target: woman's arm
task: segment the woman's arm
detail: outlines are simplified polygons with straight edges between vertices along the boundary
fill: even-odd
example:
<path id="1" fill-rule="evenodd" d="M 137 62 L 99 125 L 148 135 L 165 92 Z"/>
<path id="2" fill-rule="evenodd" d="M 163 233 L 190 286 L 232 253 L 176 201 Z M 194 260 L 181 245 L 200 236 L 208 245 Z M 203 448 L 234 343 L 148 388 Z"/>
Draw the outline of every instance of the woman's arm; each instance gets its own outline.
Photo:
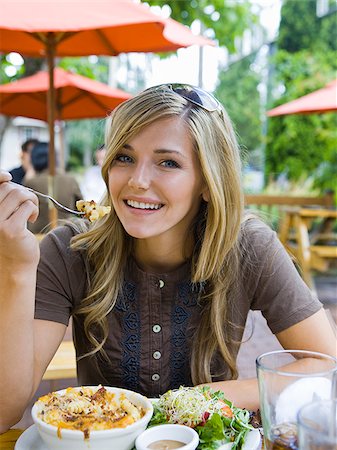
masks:
<path id="1" fill-rule="evenodd" d="M 336 331 L 332 327 L 323 308 L 316 313 L 304 320 L 290 327 L 276 335 L 282 346 L 286 349 L 295 349 L 313 351 L 324 353 L 337 357 L 337 348 Z"/>
<path id="2" fill-rule="evenodd" d="M 224 392 L 225 396 L 228 400 L 232 401 L 234 405 L 241 408 L 245 408 L 249 410 L 256 411 L 259 409 L 259 398 L 258 383 L 256 377 L 251 379 L 230 380 L 204 384 L 210 387 L 214 390 L 220 390 Z"/>
<path id="3" fill-rule="evenodd" d="M 305 350 L 319 352 L 337 357 L 337 345 L 336 334 L 328 319 L 323 308 L 310 317 L 292 326 L 276 335 L 283 348 L 295 350 Z M 236 406 L 256 411 L 259 407 L 259 395 L 257 379 L 256 379 L 233 380 L 218 382 L 208 384 L 212 389 L 221 390 L 225 393 L 226 398 L 232 401 Z"/>
<path id="4" fill-rule="evenodd" d="M 27 221 L 35 221 L 38 214 L 38 198 L 20 186 L 9 182 L 12 177 L 6 172 L 0 170 L 0 322 L 0 433 L 5 431 L 19 420 L 26 406 L 34 393 L 49 362 L 61 340 L 66 328 L 64 325 L 54 324 L 34 320 L 34 309 L 37 265 L 39 260 L 39 248 L 37 240 L 34 235 L 27 230 Z"/>

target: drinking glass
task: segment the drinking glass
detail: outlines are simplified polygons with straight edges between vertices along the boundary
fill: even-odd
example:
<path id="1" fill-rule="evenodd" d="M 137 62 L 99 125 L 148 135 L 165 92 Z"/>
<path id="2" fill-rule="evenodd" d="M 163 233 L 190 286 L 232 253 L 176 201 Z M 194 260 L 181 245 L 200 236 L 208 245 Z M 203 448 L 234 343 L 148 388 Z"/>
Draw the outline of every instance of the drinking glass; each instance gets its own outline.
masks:
<path id="1" fill-rule="evenodd" d="M 297 415 L 300 408 L 304 405 L 318 399 L 328 399 L 335 396 L 336 392 L 337 372 L 337 361 L 334 357 L 320 353 L 300 350 L 278 350 L 260 355 L 256 361 L 260 400 L 261 416 L 266 450 L 297 450 Z"/>
<path id="2" fill-rule="evenodd" d="M 330 400 L 321 400 L 310 403 L 304 406 L 300 409 L 297 417 L 298 435 L 299 450 L 337 450 L 337 399 L 332 399 Z"/>

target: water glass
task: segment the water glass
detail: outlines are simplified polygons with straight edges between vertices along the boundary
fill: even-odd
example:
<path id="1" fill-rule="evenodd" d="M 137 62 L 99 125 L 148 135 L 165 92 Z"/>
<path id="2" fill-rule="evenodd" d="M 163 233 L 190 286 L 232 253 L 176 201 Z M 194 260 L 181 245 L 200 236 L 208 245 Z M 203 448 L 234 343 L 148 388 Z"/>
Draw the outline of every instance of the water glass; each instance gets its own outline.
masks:
<path id="1" fill-rule="evenodd" d="M 297 418 L 298 436 L 299 450 L 337 450 L 337 400 L 335 399 L 312 402 L 302 407 L 299 411 Z"/>
<path id="2" fill-rule="evenodd" d="M 297 433 L 297 415 L 301 407 L 315 400 L 332 398 L 335 394 L 337 379 L 337 360 L 331 356 L 320 353 L 298 350 L 278 350 L 260 355 L 256 361 L 260 400 L 260 406 L 264 436 L 266 450 L 298 450 Z"/>

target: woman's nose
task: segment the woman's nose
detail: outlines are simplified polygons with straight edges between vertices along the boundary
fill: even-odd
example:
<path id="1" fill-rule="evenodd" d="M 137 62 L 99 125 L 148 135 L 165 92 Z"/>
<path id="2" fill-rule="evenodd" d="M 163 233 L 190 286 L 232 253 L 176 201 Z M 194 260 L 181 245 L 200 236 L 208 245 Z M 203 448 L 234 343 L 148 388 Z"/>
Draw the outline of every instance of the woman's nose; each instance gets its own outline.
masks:
<path id="1" fill-rule="evenodd" d="M 132 174 L 129 180 L 128 185 L 133 188 L 135 189 L 146 190 L 149 188 L 150 184 L 150 177 L 148 171 L 145 167 L 141 168 L 137 168 Z"/>

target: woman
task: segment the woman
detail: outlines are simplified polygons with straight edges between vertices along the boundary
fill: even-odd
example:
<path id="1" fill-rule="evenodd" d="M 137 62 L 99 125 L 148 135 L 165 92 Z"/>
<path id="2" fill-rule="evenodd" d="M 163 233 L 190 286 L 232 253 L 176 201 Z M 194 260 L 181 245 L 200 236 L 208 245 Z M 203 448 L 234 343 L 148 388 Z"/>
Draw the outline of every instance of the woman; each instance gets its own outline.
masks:
<path id="1" fill-rule="evenodd" d="M 259 220 L 243 216 L 243 197 L 241 188 L 239 151 L 229 118 L 216 99 L 199 89 L 184 85 L 162 85 L 147 90 L 119 106 L 112 114 L 107 141 L 107 153 L 102 171 L 109 193 L 106 203 L 112 207 L 112 213 L 91 226 L 81 223 L 56 229 L 45 238 L 41 245 L 41 256 L 34 236 L 27 231 L 25 222 L 37 220 L 37 200 L 33 195 L 9 183 L 10 176 L 2 172 L 0 176 L 0 246 L 1 356 L 0 411 L 7 411 L 1 422 L 1 432 L 17 421 L 37 388 L 45 370 L 63 338 L 70 315 L 73 315 L 74 338 L 78 359 L 79 384 L 108 384 L 136 390 L 152 397 L 182 385 L 210 384 L 225 393 L 237 406 L 258 408 L 257 380 L 237 380 L 236 357 L 249 309 L 260 309 L 284 348 L 310 349 L 332 354 L 337 350 L 334 336 L 320 304 L 302 281 L 275 234 Z"/>

